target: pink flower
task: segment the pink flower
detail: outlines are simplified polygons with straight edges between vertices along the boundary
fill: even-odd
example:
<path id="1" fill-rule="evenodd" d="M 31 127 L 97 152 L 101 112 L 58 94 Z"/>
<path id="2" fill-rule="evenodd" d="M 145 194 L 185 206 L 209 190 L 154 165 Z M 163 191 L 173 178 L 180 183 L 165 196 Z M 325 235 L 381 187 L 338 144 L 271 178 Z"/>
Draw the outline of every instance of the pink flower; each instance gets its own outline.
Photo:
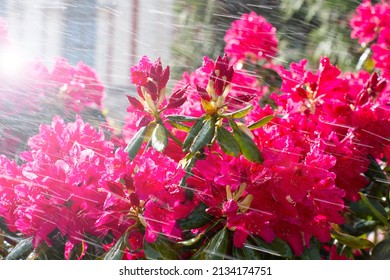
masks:
<path id="1" fill-rule="evenodd" d="M 15 192 L 15 188 L 19 185 L 23 183 L 23 177 L 21 171 L 19 167 L 15 162 L 10 160 L 3 155 L 0 155 L 0 217 L 4 217 L 6 223 L 11 231 L 16 231 L 15 222 L 15 209 L 17 208 L 19 201 L 18 195 Z"/>
<path id="2" fill-rule="evenodd" d="M 113 156 L 113 145 L 104 139 L 103 131 L 97 131 L 78 117 L 74 123 L 65 124 L 59 117 L 54 117 L 51 125 L 42 125 L 39 134 L 29 139 L 29 151 L 24 152 L 21 157 L 26 161 L 21 167 L 23 178 L 13 190 L 18 199 L 15 211 L 15 225 L 17 229 L 27 236 L 34 236 L 34 247 L 44 241 L 51 246 L 49 234 L 56 230 L 74 244 L 80 242 L 85 234 L 99 235 L 95 227 L 95 223 L 99 216 L 98 209 L 102 209 L 108 193 L 100 191 L 99 180 L 106 171 L 105 158 Z"/>
<path id="3" fill-rule="evenodd" d="M 79 113 L 89 108 L 101 110 L 103 105 L 102 103 L 104 96 L 104 87 L 93 69 L 82 62 L 79 62 L 75 67 L 68 64 L 67 60 L 61 58 L 56 61 L 51 73 L 50 81 L 57 89 L 56 93 L 60 94 L 54 97 L 56 98 L 60 97 L 63 101 L 68 114 L 71 112 L 75 113 Z"/>
<path id="4" fill-rule="evenodd" d="M 132 174 L 134 190 L 137 194 L 139 199 L 145 203 L 143 218 L 146 224 L 146 228 L 145 237 L 147 242 L 154 242 L 160 232 L 165 235 L 174 239 L 180 239 L 182 234 L 176 220 L 186 217 L 193 208 L 192 204 L 188 202 L 184 190 L 179 185 L 180 180 L 184 175 L 183 171 L 178 167 L 177 163 L 168 157 L 151 149 L 147 149 L 143 155 L 135 158 L 132 164 L 137 167 L 137 171 Z"/>
<path id="5" fill-rule="evenodd" d="M 390 6 L 387 2 L 383 1 L 374 5 L 373 6 L 370 0 L 364 0 L 362 4 L 356 9 L 356 13 L 350 22 L 352 29 L 351 38 L 359 39 L 359 44 L 368 44 L 374 41 L 377 37 L 380 31 L 390 26 L 390 22 L 388 18 L 388 14 L 390 10 Z"/>
<path id="6" fill-rule="evenodd" d="M 156 116 L 158 115 L 158 110 L 165 100 L 165 96 L 166 86 L 169 79 L 170 71 L 170 67 L 168 66 L 163 69 L 160 57 L 153 64 L 146 55 L 140 61 L 138 65 L 131 67 L 130 71 L 132 83 L 136 86 L 139 97 L 139 100 L 132 96 L 127 96 L 130 103 L 129 111 L 137 110 L 141 112 L 145 110 Z M 183 97 L 185 90 L 181 91 L 183 92 L 178 91 L 176 97 L 175 95 L 176 102 Z M 180 106 L 180 103 L 176 106 Z"/>
<path id="7" fill-rule="evenodd" d="M 131 75 L 131 82 L 136 85 L 143 86 L 145 86 L 147 82 L 148 74 L 149 71 L 152 66 L 152 64 L 147 56 L 143 56 L 140 61 L 138 65 L 131 67 L 130 71 Z"/>
<path id="8" fill-rule="evenodd" d="M 227 228 L 234 232 L 233 243 L 235 247 L 243 247 L 248 235 L 260 236 L 265 242 L 270 242 L 276 237 L 286 240 L 292 247 L 296 255 L 300 255 L 305 246 L 309 246 L 311 235 L 323 242 L 330 240 L 330 223 L 339 224 L 343 222 L 341 211 L 345 208 L 342 198 L 345 192 L 335 186 L 335 174 L 330 171 L 336 161 L 335 157 L 324 154 L 323 145 L 310 145 L 308 151 L 305 147 L 299 148 L 300 142 L 294 143 L 294 138 L 287 136 L 280 137 L 277 131 L 270 130 L 268 135 L 261 138 L 263 145 L 264 164 L 251 163 L 242 158 L 231 158 L 210 153 L 206 160 L 197 161 L 193 170 L 194 176 L 187 178 L 187 184 L 194 192 L 209 208 L 208 213 L 216 218 L 225 217 Z"/>
<path id="9" fill-rule="evenodd" d="M 372 49 L 373 53 L 372 57 L 375 62 L 375 66 L 376 68 L 381 70 L 384 77 L 388 79 L 390 78 L 390 25 L 389 23 L 389 27 L 381 31 L 378 38 L 377 43 L 372 46 Z M 390 7 L 388 10 L 389 10 L 390 13 Z"/>
<path id="10" fill-rule="evenodd" d="M 233 63 L 242 60 L 248 59 L 253 62 L 263 59 L 270 60 L 277 55 L 278 47 L 278 41 L 276 37 L 276 29 L 261 16 L 256 14 L 255 12 L 251 12 L 248 14 L 243 14 L 240 19 L 233 22 L 231 26 L 227 31 L 224 39 L 226 43 L 225 51 L 229 58 L 231 58 Z"/>

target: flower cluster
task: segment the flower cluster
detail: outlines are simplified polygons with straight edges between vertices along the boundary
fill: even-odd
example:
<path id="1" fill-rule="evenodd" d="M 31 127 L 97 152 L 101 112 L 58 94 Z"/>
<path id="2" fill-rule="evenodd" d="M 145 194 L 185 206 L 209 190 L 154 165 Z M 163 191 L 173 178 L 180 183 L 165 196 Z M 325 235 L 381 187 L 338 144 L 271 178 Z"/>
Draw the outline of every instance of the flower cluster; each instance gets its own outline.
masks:
<path id="1" fill-rule="evenodd" d="M 234 62 L 247 59 L 253 62 L 263 59 L 270 60 L 277 55 L 278 45 L 278 41 L 276 37 L 276 29 L 271 24 L 267 22 L 265 18 L 251 11 L 249 14 L 243 14 L 240 19 L 233 22 L 231 26 L 227 31 L 224 39 L 226 43 L 225 50 L 228 56 Z"/>
<path id="2" fill-rule="evenodd" d="M 390 23 L 387 16 L 390 8 L 388 1 L 382 1 L 374 5 L 372 4 L 371 0 L 364 0 L 362 4 L 356 9 L 356 15 L 351 19 L 350 23 L 352 28 L 351 37 L 358 40 L 360 44 L 368 44 L 376 40 L 378 36 L 383 30 L 388 29 Z"/>
<path id="3" fill-rule="evenodd" d="M 167 94 L 170 66 L 163 67 L 160 58 L 153 62 L 146 56 L 130 69 L 131 80 L 135 87 L 135 94 L 128 96 L 128 117 L 120 139 L 108 140 L 101 127 L 96 129 L 77 114 L 72 122 L 56 115 L 49 124 L 40 124 L 39 131 L 27 141 L 28 147 L 17 156 L 19 163 L 0 154 L 0 229 L 16 236 L 31 238 L 34 252 L 39 255 L 43 245 L 52 250 L 59 247 L 65 258 L 143 259 L 148 258 L 170 259 L 279 258 L 306 258 L 322 254 L 327 258 L 347 259 L 369 255 L 382 250 L 366 250 L 378 245 L 366 238 L 369 234 L 389 227 L 388 162 L 390 155 L 390 89 L 387 60 L 389 25 L 385 15 L 389 6 L 386 1 L 372 6 L 371 1 L 364 1 L 351 23 L 354 29 L 352 36 L 360 38 L 360 43 L 371 44 L 378 72 L 362 70 L 356 73 L 344 73 L 326 57 L 320 59 L 318 69 L 309 69 L 306 59 L 293 63 L 287 68 L 273 64 L 272 59 L 277 53 L 276 29 L 262 17 L 252 12 L 233 22 L 226 34 L 226 54 L 213 60 L 204 56 L 202 67 L 191 73 L 186 73 L 174 86 L 171 94 Z M 73 66 L 59 58 L 51 71 L 38 62 L 29 73 L 36 76 L 33 87 L 38 96 L 61 99 L 64 103 L 60 111 L 66 115 L 81 112 L 86 108 L 101 110 L 104 87 L 99 82 L 94 71 L 83 63 Z M 0 22 L 0 39 L 7 33 Z M 246 69 L 251 62 L 255 67 Z"/>
<path id="4" fill-rule="evenodd" d="M 371 48 L 373 53 L 371 58 L 374 60 L 376 68 L 381 70 L 384 77 L 389 78 L 390 76 L 390 21 L 387 16 L 390 12 L 390 3 L 384 0 L 374 5 L 371 2 L 371 0 L 366 0 L 357 8 L 356 13 L 350 22 L 352 29 L 351 37 L 357 39 L 361 45 L 372 45 Z"/>
<path id="5" fill-rule="evenodd" d="M 61 58 L 55 61 L 54 68 L 50 71 L 49 83 L 50 81 L 54 84 L 52 85 L 56 90 L 56 96 L 51 97 L 64 101 L 65 113 L 70 114 L 80 113 L 88 108 L 100 110 L 103 110 L 104 87 L 103 85 L 97 76 L 95 70 L 82 62 L 80 62 L 75 66 L 71 66 L 65 59 Z"/>
<path id="6" fill-rule="evenodd" d="M 307 117 L 298 119 L 296 125 L 304 129 L 305 133 L 303 137 L 310 141 L 321 139 L 327 145 L 326 152 L 337 155 L 338 160 L 333 171 L 338 175 L 337 185 L 347 191 L 347 199 L 357 199 L 357 193 L 366 183 L 365 179 L 358 175 L 366 171 L 369 163 L 367 155 L 371 155 L 381 160 L 389 144 L 386 139 L 390 136 L 385 128 L 389 125 L 389 115 L 383 100 L 387 99 L 386 81 L 375 73 L 366 75 L 364 80 L 358 80 L 353 76 L 349 76 L 348 79 L 341 77 L 341 71 L 335 66 L 331 65 L 327 58 L 323 58 L 320 63 L 319 70 L 314 73 L 305 69 L 306 62 L 302 61 L 298 64 L 292 64 L 290 71 L 284 71 L 282 89 L 286 94 L 275 98 L 276 102 L 287 110 L 282 113 L 287 115 L 290 121 L 301 114 Z M 349 173 L 351 177 L 349 181 L 344 179 Z M 345 175 L 345 167 L 351 170 Z M 360 78 L 364 75 L 362 71 Z"/>
<path id="7" fill-rule="evenodd" d="M 51 125 L 41 125 L 40 133 L 29 140 L 29 150 L 22 153 L 21 158 L 26 162 L 20 168 L 19 176 L 15 176 L 16 182 L 9 181 L 7 187 L 9 192 L 13 192 L 13 203 L 9 204 L 12 210 L 13 218 L 8 223 L 27 236 L 34 236 L 34 245 L 36 246 L 43 241 L 52 245 L 49 235 L 57 229 L 63 236 L 67 235 L 71 243 L 78 243 L 82 238 L 84 233 L 97 234 L 94 225 L 96 219 L 93 214 L 104 202 L 106 194 L 99 191 L 98 183 L 102 173 L 105 169 L 105 158 L 111 156 L 113 148 L 109 142 L 105 141 L 102 132 L 98 132 L 93 128 L 78 118 L 75 123 L 65 124 L 61 118 L 55 117 Z"/>

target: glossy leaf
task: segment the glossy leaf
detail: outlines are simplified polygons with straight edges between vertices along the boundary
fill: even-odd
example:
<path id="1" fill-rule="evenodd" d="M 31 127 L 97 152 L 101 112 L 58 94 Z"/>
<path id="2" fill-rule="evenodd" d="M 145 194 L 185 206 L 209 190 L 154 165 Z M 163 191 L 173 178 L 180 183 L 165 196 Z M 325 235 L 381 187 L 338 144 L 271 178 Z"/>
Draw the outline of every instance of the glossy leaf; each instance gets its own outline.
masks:
<path id="1" fill-rule="evenodd" d="M 145 135 L 147 127 L 142 127 L 133 137 L 130 141 L 125 149 L 125 152 L 128 152 L 130 160 L 133 160 L 138 153 L 141 147 L 144 140 Z"/>
<path id="2" fill-rule="evenodd" d="M 77 260 L 84 259 L 82 258 L 86 255 L 88 246 L 85 241 L 82 241 L 81 243 L 75 244 L 71 251 L 69 255 L 69 260 Z"/>
<path id="3" fill-rule="evenodd" d="M 115 244 L 107 253 L 104 258 L 104 260 L 120 260 L 123 258 L 124 252 L 127 246 L 128 242 L 128 232 L 127 232 L 121 236 Z"/>
<path id="4" fill-rule="evenodd" d="M 264 117 L 258 121 L 248 126 L 249 129 L 252 130 L 263 127 L 264 126 L 270 122 L 275 116 L 271 115 Z"/>
<path id="5" fill-rule="evenodd" d="M 192 144 L 190 148 L 190 153 L 194 154 L 204 147 L 205 145 L 210 144 L 215 134 L 215 120 L 214 118 L 210 118 L 205 121 L 205 122 L 199 132 L 194 139 Z"/>
<path id="6" fill-rule="evenodd" d="M 336 239 L 341 243 L 352 248 L 359 249 L 363 249 L 370 248 L 374 247 L 374 244 L 370 241 L 366 239 L 350 235 L 342 232 L 332 228 L 331 232 L 331 236 L 335 239 Z"/>
<path id="7" fill-rule="evenodd" d="M 250 238 L 253 240 L 253 245 L 249 244 L 244 245 L 251 249 L 259 251 L 264 253 L 269 254 L 280 257 L 288 258 L 292 257 L 292 251 L 289 245 L 284 241 L 280 239 L 276 238 L 273 242 L 269 243 L 264 242 L 260 237 L 254 237 Z"/>
<path id="8" fill-rule="evenodd" d="M 144 252 L 146 256 L 147 259 L 156 260 L 177 260 L 182 258 L 180 248 L 177 243 L 174 243 L 168 239 L 160 235 L 156 240 L 155 242 L 151 243 L 144 241 Z"/>
<path id="9" fill-rule="evenodd" d="M 218 127 L 217 130 L 217 139 L 218 143 L 223 151 L 227 154 L 236 157 L 238 157 L 240 153 L 240 147 L 237 141 L 233 135 L 226 129 L 222 127 Z"/>
<path id="10" fill-rule="evenodd" d="M 209 260 L 221 260 L 225 259 L 227 253 L 228 245 L 231 241 L 229 239 L 228 233 L 228 229 L 224 228 L 223 228 L 211 239 L 202 251 L 200 255 L 200 259 Z"/>
<path id="11" fill-rule="evenodd" d="M 197 120 L 191 128 L 184 141 L 182 147 L 184 151 L 188 151 L 192 144 L 195 138 L 198 134 L 201 129 L 202 129 L 203 125 L 204 117 L 200 118 L 202 119 Z"/>
<path id="12" fill-rule="evenodd" d="M 13 260 L 26 259 L 28 256 L 33 250 L 32 237 L 30 237 L 20 241 L 11 251 L 8 255 L 7 254 L 6 260 Z"/>
<path id="13" fill-rule="evenodd" d="M 187 116 L 175 115 L 169 115 L 165 117 L 167 118 L 167 119 L 174 122 L 194 122 L 200 119 L 196 117 Z"/>
<path id="14" fill-rule="evenodd" d="M 367 203 L 362 200 L 360 200 L 353 203 L 351 203 L 351 205 L 349 209 L 353 214 L 360 218 L 368 220 L 372 220 L 373 216 L 375 218 Z M 376 208 L 383 216 L 386 216 L 386 210 L 375 200 L 367 198 L 372 206 Z M 377 221 L 377 219 L 374 220 Z"/>
<path id="15" fill-rule="evenodd" d="M 198 228 L 203 226 L 209 223 L 213 220 L 213 217 L 205 212 L 207 208 L 207 206 L 203 203 L 201 203 L 185 218 L 177 221 L 180 227 L 185 230 L 189 230 Z"/>
<path id="16" fill-rule="evenodd" d="M 249 161 L 262 163 L 263 159 L 259 150 L 251 138 L 239 129 L 237 125 L 234 121 L 230 120 L 229 121 L 230 126 L 233 130 L 234 136 L 238 143 L 241 151 L 242 155 L 249 160 Z"/>
<path id="17" fill-rule="evenodd" d="M 312 240 L 309 247 L 305 247 L 303 252 L 299 258 L 299 259 L 304 260 L 321 260 L 320 249 L 318 242 L 315 242 Z"/>
<path id="18" fill-rule="evenodd" d="M 178 122 L 173 121 L 169 121 L 170 124 L 174 127 L 178 129 L 183 131 L 188 132 L 190 131 L 191 127 Z"/>
<path id="19" fill-rule="evenodd" d="M 386 238 L 380 242 L 373 248 L 372 253 L 372 258 L 378 260 L 390 260 L 390 238 Z"/>
<path id="20" fill-rule="evenodd" d="M 387 218 L 387 213 L 385 209 L 381 210 L 378 210 L 373 204 L 363 193 L 359 193 L 364 203 L 366 203 L 366 204 L 374 216 L 386 226 L 390 228 L 390 225 Z M 383 208 L 380 204 L 378 204 L 380 207 Z M 383 213 L 386 213 L 386 216 L 384 216 Z"/>
<path id="21" fill-rule="evenodd" d="M 178 242 L 178 244 L 188 247 L 193 246 L 200 242 L 204 237 L 205 235 L 201 233 L 190 239 Z"/>
<path id="22" fill-rule="evenodd" d="M 232 118 L 237 119 L 245 117 L 253 108 L 253 106 L 251 105 L 239 110 L 226 114 L 223 115 L 223 117 Z"/>
<path id="23" fill-rule="evenodd" d="M 388 185 L 390 184 L 385 173 L 384 172 L 381 167 L 374 158 L 370 157 L 369 156 L 370 162 L 370 163 L 366 172 L 365 171 L 365 175 L 375 182 L 382 184 Z"/>
<path id="24" fill-rule="evenodd" d="M 166 130 L 166 128 L 161 124 L 157 124 L 157 125 L 152 134 L 151 141 L 152 141 L 152 145 L 155 150 L 159 152 L 163 152 L 167 146 L 168 144 L 168 136 Z"/>
<path id="25" fill-rule="evenodd" d="M 248 244 L 248 243 L 242 248 L 238 248 L 233 246 L 233 258 L 241 260 L 260 260 L 262 259 L 261 255 L 258 251 L 251 248 L 247 245 L 252 245 L 253 247 L 253 244 Z"/>

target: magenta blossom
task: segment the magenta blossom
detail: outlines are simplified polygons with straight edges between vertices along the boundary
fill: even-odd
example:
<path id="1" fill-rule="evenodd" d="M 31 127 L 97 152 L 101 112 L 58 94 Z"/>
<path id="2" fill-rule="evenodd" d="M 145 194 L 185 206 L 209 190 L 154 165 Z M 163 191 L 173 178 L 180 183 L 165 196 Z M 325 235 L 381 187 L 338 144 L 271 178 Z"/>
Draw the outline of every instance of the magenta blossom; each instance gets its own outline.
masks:
<path id="1" fill-rule="evenodd" d="M 278 47 L 278 40 L 276 36 L 276 29 L 271 24 L 267 22 L 265 18 L 253 12 L 248 13 L 250 14 L 243 14 L 240 19 L 233 22 L 231 26 L 227 31 L 224 39 L 226 43 L 225 51 L 229 58 L 231 58 L 234 63 L 238 61 L 247 59 L 253 62 L 263 59 L 270 60 L 277 55 Z"/>

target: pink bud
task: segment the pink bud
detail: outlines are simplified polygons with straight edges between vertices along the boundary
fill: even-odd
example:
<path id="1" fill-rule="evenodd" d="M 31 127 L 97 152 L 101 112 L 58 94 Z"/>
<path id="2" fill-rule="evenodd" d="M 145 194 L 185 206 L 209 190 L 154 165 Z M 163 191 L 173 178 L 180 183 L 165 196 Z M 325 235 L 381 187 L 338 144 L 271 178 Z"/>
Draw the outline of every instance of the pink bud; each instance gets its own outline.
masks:
<path id="1" fill-rule="evenodd" d="M 131 107 L 130 105 L 127 109 L 128 113 L 129 111 L 133 111 L 132 109 L 138 110 L 140 111 L 144 111 L 144 107 L 139 100 L 132 96 L 127 95 L 127 98 L 130 103 Z"/>
<path id="2" fill-rule="evenodd" d="M 206 90 L 198 86 L 197 87 L 197 91 L 200 96 L 202 100 L 209 101 L 211 101 L 211 98 Z"/>
<path id="3" fill-rule="evenodd" d="M 222 214 L 222 210 L 218 207 L 215 206 L 213 207 L 208 208 L 204 211 L 208 214 L 217 218 L 221 217 L 223 213 Z"/>

